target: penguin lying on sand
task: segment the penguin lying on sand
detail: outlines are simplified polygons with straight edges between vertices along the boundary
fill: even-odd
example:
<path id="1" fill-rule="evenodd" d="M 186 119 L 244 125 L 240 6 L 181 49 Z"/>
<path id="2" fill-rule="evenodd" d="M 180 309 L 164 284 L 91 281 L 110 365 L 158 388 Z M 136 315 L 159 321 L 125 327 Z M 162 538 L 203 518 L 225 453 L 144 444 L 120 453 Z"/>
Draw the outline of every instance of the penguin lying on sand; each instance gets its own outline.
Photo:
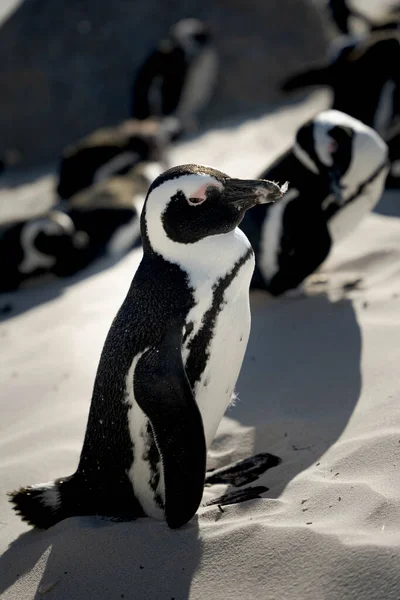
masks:
<path id="1" fill-rule="evenodd" d="M 253 246 L 256 256 L 256 266 L 252 286 L 268 290 L 272 295 L 279 295 L 298 286 L 322 264 L 335 243 L 350 233 L 358 224 L 363 216 L 374 208 L 381 196 L 389 166 L 387 146 L 376 132 L 359 121 L 338 111 L 330 110 L 322 112 L 299 129 L 293 147 L 277 159 L 275 163 L 264 171 L 260 177 L 279 181 L 285 173 L 290 179 L 290 190 L 272 206 L 257 206 L 247 214 L 241 225 Z"/>
<path id="2" fill-rule="evenodd" d="M 32 525 L 45 529 L 72 515 L 99 515 L 134 518 L 148 516 L 166 520 L 171 529 L 182 526 L 193 517 L 202 499 L 206 468 L 206 454 L 222 417 L 231 399 L 246 348 L 250 327 L 249 286 L 254 266 L 253 251 L 245 235 L 237 227 L 247 210 L 260 203 L 272 201 L 283 195 L 278 185 L 267 181 L 234 179 L 209 167 L 186 165 L 170 169 L 158 177 L 150 187 L 141 216 L 143 257 L 124 302 L 112 324 L 103 349 L 95 381 L 86 434 L 77 471 L 73 475 L 48 483 L 24 488 L 10 494 L 15 510 Z"/>
<path id="3" fill-rule="evenodd" d="M 183 19 L 175 24 L 171 29 L 168 37 L 160 41 L 157 47 L 146 59 L 136 75 L 132 89 L 131 114 L 133 118 L 144 119 L 150 116 L 175 116 L 182 124 L 183 130 L 191 129 L 198 114 L 208 103 L 216 85 L 217 71 L 217 55 L 213 45 L 211 32 L 205 23 L 197 19 Z"/>
<path id="4" fill-rule="evenodd" d="M 75 194 L 68 202 L 64 209 L 74 224 L 75 228 L 86 235 L 87 242 L 84 248 L 77 248 L 71 252 L 63 275 L 70 275 L 84 268 L 96 259 L 104 255 L 119 257 L 133 248 L 140 238 L 140 216 L 145 197 L 151 181 L 147 178 L 146 163 L 140 163 L 123 176 L 116 176 L 96 184 Z M 151 171 L 155 170 L 156 164 L 150 164 Z M 159 165 L 158 173 L 162 170 Z"/>
<path id="5" fill-rule="evenodd" d="M 0 235 L 0 249 L 1 263 L 0 292 L 15 290 L 24 281 L 29 278 L 47 273 L 52 273 L 56 275 L 61 275 L 72 252 L 81 250 L 87 242 L 85 234 L 77 231 L 70 217 L 62 212 L 54 210 L 42 216 L 26 221 L 21 221 L 3 226 Z"/>
<path id="6" fill-rule="evenodd" d="M 171 137 L 178 126 L 177 122 L 172 119 L 162 122 L 156 119 L 148 119 L 144 121 L 126 121 L 115 127 L 105 128 L 97 130 L 77 143 L 66 148 L 61 159 L 57 192 L 61 199 L 66 200 L 78 192 L 92 185 L 105 181 L 113 176 L 125 174 L 142 161 L 153 161 L 161 163 L 166 166 L 166 150 Z"/>

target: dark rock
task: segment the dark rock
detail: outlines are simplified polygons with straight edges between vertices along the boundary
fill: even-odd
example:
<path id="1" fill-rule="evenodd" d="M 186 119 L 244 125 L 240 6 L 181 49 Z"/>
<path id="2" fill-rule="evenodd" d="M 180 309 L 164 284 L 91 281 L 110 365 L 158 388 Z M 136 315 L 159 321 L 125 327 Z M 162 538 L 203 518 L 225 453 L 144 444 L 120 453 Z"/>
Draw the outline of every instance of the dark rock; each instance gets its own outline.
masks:
<path id="1" fill-rule="evenodd" d="M 0 54 L 5 57 L 0 66 L 0 87 L 2 91 L 2 110 L 0 116 L 0 155 L 13 150 L 23 165 L 37 164 L 57 158 L 64 146 L 99 127 L 114 124 L 128 117 L 132 76 L 149 51 L 177 19 L 189 16 L 207 19 L 215 32 L 222 68 L 215 98 L 205 117 L 210 122 L 263 107 L 279 98 L 279 82 L 287 75 L 316 59 L 322 59 L 326 49 L 326 37 L 319 12 L 311 1 L 266 2 L 262 0 L 193 0 L 154 2 L 75 0 L 60 3 L 49 0 L 26 0 L 3 22 L 0 32 Z"/>

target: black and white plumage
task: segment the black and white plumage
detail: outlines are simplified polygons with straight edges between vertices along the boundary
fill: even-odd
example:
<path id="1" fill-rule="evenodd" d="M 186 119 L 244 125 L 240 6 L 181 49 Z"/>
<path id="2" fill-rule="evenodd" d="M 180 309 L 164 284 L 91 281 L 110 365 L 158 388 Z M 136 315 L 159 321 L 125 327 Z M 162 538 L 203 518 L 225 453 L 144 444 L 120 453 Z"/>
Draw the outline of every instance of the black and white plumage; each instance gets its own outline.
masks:
<path id="1" fill-rule="evenodd" d="M 206 467 L 206 452 L 232 396 L 245 351 L 250 327 L 249 286 L 254 266 L 254 255 L 247 237 L 237 227 L 247 209 L 259 203 L 272 201 L 283 194 L 278 185 L 270 182 L 233 179 L 209 167 L 186 165 L 169 169 L 156 179 L 150 187 L 141 218 L 143 257 L 124 302 L 111 327 L 104 346 L 96 377 L 85 439 L 77 471 L 71 476 L 52 483 L 25 488 L 11 494 L 15 509 L 31 524 L 45 528 L 71 515 L 148 516 L 165 519 L 170 527 L 179 527 L 192 518 L 201 501 Z"/>
<path id="2" fill-rule="evenodd" d="M 389 166 L 387 146 L 376 132 L 359 121 L 338 111 L 330 110 L 322 112 L 299 129 L 293 147 L 277 159 L 261 176 L 273 180 L 288 176 L 290 188 L 283 198 L 270 207 L 258 206 L 247 214 L 241 226 L 253 245 L 256 256 L 256 267 L 252 286 L 265 289 L 274 295 L 279 295 L 298 286 L 321 265 L 328 255 L 333 245 L 352 231 L 358 224 L 363 216 L 373 209 L 381 196 Z"/>
<path id="3" fill-rule="evenodd" d="M 142 162 L 132 169 L 125 176 L 116 176 L 93 185 L 72 196 L 64 206 L 64 210 L 74 224 L 75 228 L 86 236 L 86 245 L 70 253 L 68 263 L 64 264 L 63 276 L 73 274 L 86 267 L 95 260 L 103 256 L 119 258 L 134 247 L 140 239 L 140 216 L 148 188 L 153 178 L 149 181 L 149 173 L 161 173 L 163 169 L 156 163 L 149 164 Z"/>
<path id="4" fill-rule="evenodd" d="M 213 43 L 212 35 L 207 25 L 199 19 L 183 19 L 172 27 L 167 38 L 161 40 L 156 48 L 151 52 L 137 72 L 133 85 L 131 104 L 131 114 L 133 118 L 144 119 L 150 116 L 175 116 L 182 124 L 183 130 L 191 127 L 198 114 L 208 103 L 214 90 L 217 76 L 217 55 Z"/>
<path id="5" fill-rule="evenodd" d="M 348 35 L 353 33 L 352 21 L 357 21 L 365 27 L 368 32 L 377 31 L 398 29 L 400 24 L 400 7 L 396 6 L 390 7 L 386 13 L 377 18 L 373 18 L 369 17 L 358 10 L 353 6 L 349 4 L 348 0 L 328 0 L 327 4 L 331 17 L 339 31 L 343 34 Z"/>
<path id="6" fill-rule="evenodd" d="M 0 233 L 0 254 L 1 258 L 0 281 L 0 292 L 15 290 L 26 280 L 49 272 L 59 276 L 59 271 L 63 271 L 65 263 L 69 261 L 70 254 L 85 246 L 86 238 L 81 233 L 77 231 L 70 217 L 59 211 L 55 210 L 39 217 L 24 221 L 20 221 L 4 225 Z"/>
<path id="7" fill-rule="evenodd" d="M 391 32 L 380 32 L 359 40 L 355 39 L 351 40 L 341 48 L 330 64 L 311 69 L 287 79 L 282 86 L 285 91 L 316 85 L 331 87 L 333 94 L 332 109 L 347 113 L 373 128 L 385 139 L 389 133 L 394 120 L 399 111 L 400 101 L 400 41 L 398 36 Z"/>
<path id="8" fill-rule="evenodd" d="M 126 174 L 141 162 L 152 162 L 161 163 L 165 169 L 167 164 L 166 151 L 170 140 L 178 126 L 172 119 L 164 122 L 157 119 L 148 119 L 144 121 L 126 121 L 115 127 L 104 128 L 95 131 L 78 142 L 67 147 L 63 153 L 59 168 L 59 176 L 57 188 L 57 193 L 62 200 L 67 200 L 80 191 L 89 187 L 107 180 L 114 176 Z"/>

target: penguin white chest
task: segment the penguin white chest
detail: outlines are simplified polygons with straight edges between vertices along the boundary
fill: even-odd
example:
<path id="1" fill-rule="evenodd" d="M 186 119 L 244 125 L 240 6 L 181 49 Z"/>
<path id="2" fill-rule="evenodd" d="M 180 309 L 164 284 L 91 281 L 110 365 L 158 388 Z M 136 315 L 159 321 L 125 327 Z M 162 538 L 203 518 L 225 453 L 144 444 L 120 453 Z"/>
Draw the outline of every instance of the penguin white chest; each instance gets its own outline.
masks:
<path id="1" fill-rule="evenodd" d="M 250 331 L 251 319 L 249 301 L 249 290 L 250 282 L 254 269 L 254 254 L 241 266 L 240 270 L 223 293 L 220 304 L 214 307 L 217 313 L 214 323 L 205 333 L 208 337 L 208 344 L 206 350 L 206 365 L 199 379 L 194 385 L 193 390 L 197 404 L 201 412 L 207 448 L 210 446 L 222 417 L 231 401 L 246 349 Z M 201 315 L 194 307 L 193 311 L 195 319 L 193 332 L 184 345 L 182 354 L 185 363 L 189 354 L 190 342 L 206 319 L 206 314 Z M 208 311 L 212 305 L 212 300 L 210 296 Z M 189 312 L 188 319 L 189 323 L 191 316 Z"/>

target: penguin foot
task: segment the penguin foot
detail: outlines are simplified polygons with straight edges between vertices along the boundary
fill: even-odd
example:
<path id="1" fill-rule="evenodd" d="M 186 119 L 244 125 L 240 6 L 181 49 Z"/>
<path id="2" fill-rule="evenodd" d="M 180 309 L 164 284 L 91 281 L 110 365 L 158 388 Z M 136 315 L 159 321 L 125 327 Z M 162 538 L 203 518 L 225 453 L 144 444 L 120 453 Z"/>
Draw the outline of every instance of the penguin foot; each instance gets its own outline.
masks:
<path id="1" fill-rule="evenodd" d="M 254 481 L 267 470 L 280 464 L 282 460 L 278 457 L 268 453 L 260 453 L 253 456 L 221 468 L 210 471 L 206 474 L 205 483 L 206 486 L 217 484 L 229 484 L 238 487 L 245 485 Z"/>
<path id="2" fill-rule="evenodd" d="M 363 281 L 363 279 L 361 278 L 355 278 L 354 280 L 350 280 L 343 282 L 342 287 L 343 291 L 351 291 L 355 289 L 361 289 Z"/>
<path id="3" fill-rule="evenodd" d="M 217 505 L 220 506 L 234 504 L 258 498 L 261 498 L 261 494 L 269 490 L 269 488 L 262 486 L 250 486 L 244 489 L 228 493 L 206 503 L 205 506 Z"/>

